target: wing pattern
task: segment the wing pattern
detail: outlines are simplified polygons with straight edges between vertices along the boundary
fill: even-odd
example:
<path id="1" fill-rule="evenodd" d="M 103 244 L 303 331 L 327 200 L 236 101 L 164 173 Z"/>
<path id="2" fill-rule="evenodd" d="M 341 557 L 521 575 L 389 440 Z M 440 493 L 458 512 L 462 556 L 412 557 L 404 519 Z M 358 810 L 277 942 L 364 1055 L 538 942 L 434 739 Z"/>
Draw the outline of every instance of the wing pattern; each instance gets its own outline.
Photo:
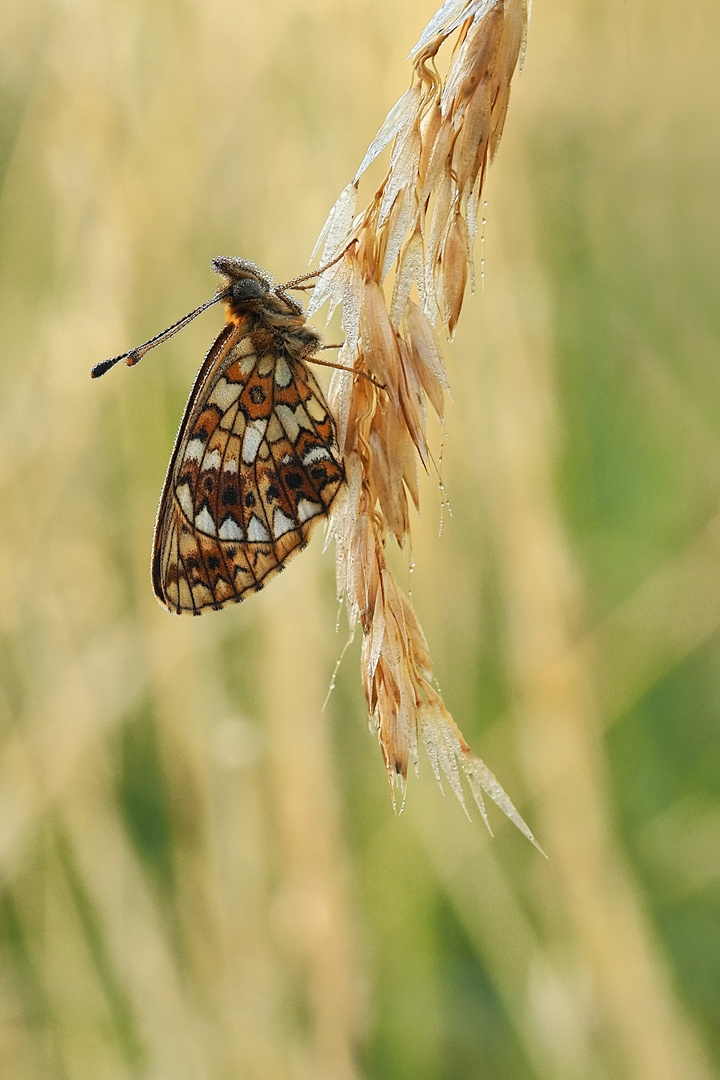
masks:
<path id="1" fill-rule="evenodd" d="M 225 326 L 200 371 L 187 406 L 170 463 L 156 522 L 152 571 L 154 590 L 162 605 L 177 614 L 199 614 L 237 602 L 263 588 L 307 542 L 311 530 L 327 513 L 344 477 L 333 421 L 319 386 L 303 361 L 282 346 L 282 339 L 262 329 L 255 330 L 247 319 Z"/>

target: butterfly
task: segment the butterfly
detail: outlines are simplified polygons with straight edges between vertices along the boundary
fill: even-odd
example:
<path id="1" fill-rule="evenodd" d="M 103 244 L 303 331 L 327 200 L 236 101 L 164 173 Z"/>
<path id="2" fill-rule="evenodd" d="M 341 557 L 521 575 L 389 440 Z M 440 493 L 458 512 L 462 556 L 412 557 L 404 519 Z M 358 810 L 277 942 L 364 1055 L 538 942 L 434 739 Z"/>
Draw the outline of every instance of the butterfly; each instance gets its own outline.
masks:
<path id="1" fill-rule="evenodd" d="M 90 373 L 95 379 L 123 359 L 132 367 L 149 350 L 172 336 L 210 306 L 222 300 L 226 308 L 226 322 L 207 355 L 196 378 L 176 438 L 158 510 L 153 543 L 152 578 L 156 599 L 172 613 L 198 615 L 242 600 L 263 588 L 307 542 L 312 529 L 325 518 L 345 478 L 334 422 L 322 392 L 305 363 L 321 346 L 321 336 L 307 324 L 303 309 L 287 292 L 315 274 L 274 287 L 269 276 L 250 260 L 218 256 L 210 264 L 227 282 L 209 301 L 139 347 L 97 364 Z"/>

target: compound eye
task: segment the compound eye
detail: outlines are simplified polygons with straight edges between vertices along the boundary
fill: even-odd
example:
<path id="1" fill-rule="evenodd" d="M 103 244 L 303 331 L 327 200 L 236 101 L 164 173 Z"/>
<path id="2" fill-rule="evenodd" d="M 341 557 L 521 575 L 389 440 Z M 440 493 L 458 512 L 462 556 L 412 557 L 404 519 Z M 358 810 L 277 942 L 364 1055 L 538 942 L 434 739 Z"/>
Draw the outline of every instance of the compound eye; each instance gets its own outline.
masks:
<path id="1" fill-rule="evenodd" d="M 266 284 L 258 279 L 251 278 L 247 278 L 236 281 L 232 284 L 232 298 L 234 302 L 239 303 L 251 300 L 260 299 L 267 295 L 268 289 Z"/>

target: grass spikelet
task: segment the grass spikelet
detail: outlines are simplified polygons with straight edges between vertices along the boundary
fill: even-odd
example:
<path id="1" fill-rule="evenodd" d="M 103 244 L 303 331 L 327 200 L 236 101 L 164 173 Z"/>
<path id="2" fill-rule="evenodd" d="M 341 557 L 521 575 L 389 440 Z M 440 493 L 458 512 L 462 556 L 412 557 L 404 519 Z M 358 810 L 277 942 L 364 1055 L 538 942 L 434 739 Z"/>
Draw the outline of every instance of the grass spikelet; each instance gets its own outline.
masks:
<path id="1" fill-rule="evenodd" d="M 353 629 L 359 623 L 363 634 L 362 675 L 371 726 L 376 730 L 392 789 L 403 793 L 409 764 L 418 768 L 417 745 L 422 740 L 439 783 L 443 774 L 463 805 L 462 772 L 487 823 L 482 793 L 487 793 L 534 843 L 533 836 L 487 767 L 471 752 L 435 688 L 427 643 L 414 609 L 386 565 L 385 550 L 388 534 L 404 549 L 409 537 L 408 496 L 418 504 L 417 467 L 431 464 L 426 431 L 428 403 L 441 419 L 449 385 L 433 326 L 438 323 L 450 337 L 458 322 L 471 270 L 471 248 L 486 168 L 498 141 L 508 101 L 510 79 L 517 65 L 527 20 L 525 0 L 452 0 L 439 9 L 413 50 L 413 84 L 390 111 L 352 181 L 341 194 L 318 241 L 326 261 L 345 256 L 321 277 L 309 310 L 316 311 L 326 299 L 343 305 L 343 323 L 348 339 L 342 362 L 383 385 L 335 371 L 329 394 L 336 413 L 350 481 L 332 513 L 330 528 L 337 541 L 337 581 Z M 390 146 L 390 162 L 384 178 L 367 207 L 351 221 L 360 177 L 375 158 Z M 443 82 L 435 66 L 436 53 L 452 35 L 456 39 L 447 77 Z M 394 266 L 395 280 L 390 305 L 382 283 Z"/>

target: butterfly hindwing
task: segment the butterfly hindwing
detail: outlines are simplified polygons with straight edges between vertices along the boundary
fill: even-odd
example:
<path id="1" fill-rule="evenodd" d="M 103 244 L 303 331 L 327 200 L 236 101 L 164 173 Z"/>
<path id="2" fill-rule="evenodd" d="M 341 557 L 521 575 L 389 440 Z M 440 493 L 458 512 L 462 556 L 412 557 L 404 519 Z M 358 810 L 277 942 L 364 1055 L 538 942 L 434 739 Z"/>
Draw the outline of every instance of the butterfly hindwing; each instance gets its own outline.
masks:
<path id="1" fill-rule="evenodd" d="M 344 478 L 332 419 L 322 393 L 304 362 L 283 346 L 281 336 L 253 328 L 252 320 L 242 319 L 224 327 L 201 369 L 188 402 L 169 467 L 156 523 L 152 572 L 155 592 L 160 602 L 172 612 L 197 614 L 233 603 L 262 588 L 304 546 L 313 527 L 325 516 Z"/>

